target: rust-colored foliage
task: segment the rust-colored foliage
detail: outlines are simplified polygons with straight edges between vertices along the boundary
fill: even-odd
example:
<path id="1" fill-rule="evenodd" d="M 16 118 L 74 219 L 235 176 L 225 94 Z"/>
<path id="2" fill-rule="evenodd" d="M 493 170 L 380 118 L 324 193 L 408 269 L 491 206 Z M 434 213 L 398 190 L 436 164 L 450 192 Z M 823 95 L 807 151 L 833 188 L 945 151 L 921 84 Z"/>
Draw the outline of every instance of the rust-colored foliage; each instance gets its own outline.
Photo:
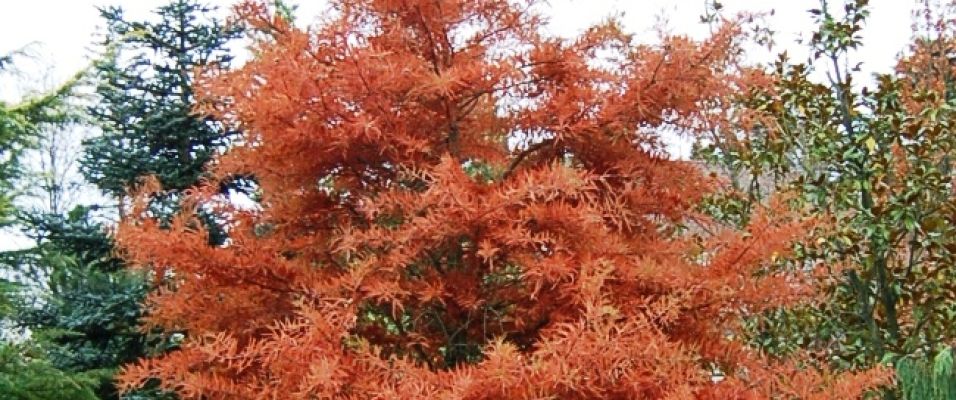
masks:
<path id="1" fill-rule="evenodd" d="M 607 399 L 853 398 L 884 379 L 882 370 L 837 376 L 764 359 L 734 338 L 740 316 L 800 299 L 809 292 L 800 274 L 766 273 L 767 260 L 786 249 L 805 224 L 768 212 L 756 217 L 746 232 L 723 231 L 701 240 L 678 229 L 713 183 L 689 163 L 668 160 L 661 151 L 661 129 L 693 129 L 705 114 L 699 107 L 733 90 L 738 77 L 733 66 L 739 27 L 730 21 L 705 42 L 670 36 L 657 46 L 638 45 L 613 22 L 592 28 L 571 41 L 541 35 L 542 22 L 528 3 L 500 0 L 338 0 L 335 17 L 309 32 L 293 28 L 252 2 L 237 8 L 245 21 L 274 34 L 257 45 L 257 58 L 235 72 L 211 74 L 201 88 L 222 107 L 206 111 L 246 131 L 245 141 L 216 162 L 215 176 L 254 175 L 261 189 L 261 208 L 244 210 L 217 199 L 213 183 L 189 198 L 194 207 L 214 207 L 230 221 L 228 245 L 210 248 L 188 209 L 168 227 L 149 217 L 141 206 L 117 234 L 130 260 L 154 268 L 167 284 L 149 300 L 149 324 L 188 333 L 181 350 L 125 368 L 120 381 L 130 389 L 152 378 L 186 398 L 231 399 L 301 398 L 408 399 Z M 715 368 L 727 376 L 717 384 L 712 379 Z"/>

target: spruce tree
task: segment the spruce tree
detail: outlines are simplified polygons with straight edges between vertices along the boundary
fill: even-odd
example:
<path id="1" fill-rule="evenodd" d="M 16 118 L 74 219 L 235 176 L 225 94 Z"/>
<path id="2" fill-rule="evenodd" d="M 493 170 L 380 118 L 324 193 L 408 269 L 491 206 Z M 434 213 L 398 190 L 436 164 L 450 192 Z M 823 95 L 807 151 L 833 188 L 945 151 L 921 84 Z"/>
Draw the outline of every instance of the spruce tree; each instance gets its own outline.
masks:
<path id="1" fill-rule="evenodd" d="M 203 175 L 203 167 L 218 150 L 222 149 L 233 133 L 211 119 L 199 116 L 193 110 L 197 100 L 192 88 L 196 69 L 228 65 L 232 58 L 226 44 L 239 36 L 239 31 L 212 17 L 215 9 L 192 0 L 176 0 L 155 10 L 156 21 L 129 21 L 120 7 L 101 8 L 101 14 L 108 26 L 103 46 L 115 49 L 113 56 L 96 66 L 99 82 L 95 91 L 101 98 L 89 111 L 103 131 L 103 135 L 88 141 L 82 170 L 89 180 L 111 196 L 122 197 L 129 186 L 145 175 L 155 175 L 166 190 L 180 190 L 192 185 Z"/>
<path id="2" fill-rule="evenodd" d="M 44 343 L 43 351 L 46 359 L 56 368 L 85 376 L 94 387 L 97 398 L 117 398 L 112 376 L 118 366 L 135 360 L 153 349 L 162 349 L 162 343 L 141 332 L 138 326 L 141 309 L 140 305 L 147 293 L 148 285 L 141 275 L 128 272 L 122 262 L 114 256 L 113 243 L 104 224 L 94 213 L 97 207 L 78 206 L 65 215 L 50 213 L 22 213 L 21 218 L 21 229 L 36 241 L 37 246 L 17 253 L 16 259 L 20 270 L 38 270 L 43 282 L 38 295 L 24 296 L 18 308 L 15 321 L 20 326 L 30 329 L 33 336 Z"/>

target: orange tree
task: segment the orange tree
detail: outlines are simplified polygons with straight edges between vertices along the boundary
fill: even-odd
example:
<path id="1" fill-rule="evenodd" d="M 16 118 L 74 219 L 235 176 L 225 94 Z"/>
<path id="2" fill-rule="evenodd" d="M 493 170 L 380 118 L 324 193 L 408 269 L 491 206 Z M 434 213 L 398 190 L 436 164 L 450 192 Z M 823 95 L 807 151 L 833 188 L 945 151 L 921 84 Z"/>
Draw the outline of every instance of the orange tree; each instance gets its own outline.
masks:
<path id="1" fill-rule="evenodd" d="M 853 398 L 885 379 L 881 369 L 838 376 L 790 362 L 766 360 L 737 339 L 739 317 L 800 300 L 810 292 L 805 273 L 766 268 L 773 254 L 782 254 L 808 223 L 770 210 L 756 214 L 746 229 L 693 234 L 681 229 L 713 182 L 688 163 L 670 160 L 661 152 L 660 130 L 694 130 L 708 113 L 703 107 L 750 82 L 735 66 L 741 25 L 730 20 L 703 42 L 675 35 L 656 45 L 638 45 L 611 20 L 569 40 L 545 36 L 532 3 L 497 0 L 333 0 L 333 17 L 309 31 L 293 28 L 260 4 L 248 2 L 236 8 L 242 19 L 267 34 L 255 46 L 255 59 L 235 71 L 205 71 L 199 90 L 212 101 L 205 111 L 245 133 L 239 144 L 215 162 L 212 181 L 194 189 L 181 216 L 166 224 L 151 215 L 146 200 L 162 188 L 147 181 L 138 190 L 142 199 L 117 234 L 127 259 L 150 269 L 164 287 L 148 300 L 148 324 L 184 333 L 180 350 L 127 367 L 119 378 L 126 389 L 155 381 L 187 398 L 422 398 L 513 399 L 528 398 Z M 217 180 L 252 175 L 258 187 L 256 207 L 240 207 L 217 196 Z M 191 207 L 223 214 L 229 239 L 222 246 L 211 246 Z"/>

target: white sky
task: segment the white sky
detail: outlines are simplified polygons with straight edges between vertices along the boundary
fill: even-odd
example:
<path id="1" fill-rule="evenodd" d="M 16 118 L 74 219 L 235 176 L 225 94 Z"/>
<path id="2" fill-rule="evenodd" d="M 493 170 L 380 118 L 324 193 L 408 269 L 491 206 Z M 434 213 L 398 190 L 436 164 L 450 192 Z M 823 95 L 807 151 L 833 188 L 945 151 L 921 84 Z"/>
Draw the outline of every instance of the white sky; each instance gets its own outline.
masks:
<path id="1" fill-rule="evenodd" d="M 43 61 L 53 65 L 54 76 L 64 78 L 85 65 L 92 54 L 91 45 L 101 24 L 96 6 L 121 5 L 130 17 L 141 18 L 158 6 L 165 4 L 167 0 L 3 0 L 3 11 L 0 15 L 0 55 L 34 42 Z M 623 13 L 625 26 L 631 31 L 651 38 L 657 20 L 664 14 L 672 31 L 678 33 L 690 33 L 698 36 L 706 32 L 706 27 L 699 23 L 699 16 L 704 9 L 705 0 L 549 0 L 542 7 L 552 20 L 551 31 L 561 35 L 570 35 L 614 13 Z M 912 0 L 871 0 L 872 14 L 864 33 L 865 43 L 859 58 L 867 63 L 868 70 L 883 70 L 892 64 L 895 57 L 906 45 L 911 35 L 911 11 L 916 2 Z M 775 10 L 775 15 L 768 17 L 767 22 L 778 33 L 777 44 L 794 55 L 805 55 L 804 46 L 795 43 L 799 33 L 808 32 L 813 28 L 807 10 L 817 6 L 817 0 L 721 0 L 729 14 L 740 10 L 763 11 Z M 293 0 L 299 7 L 300 22 L 309 22 L 324 9 L 325 0 Z M 228 8 L 234 0 L 207 0 L 208 3 Z M 831 0 L 833 4 L 841 0 Z"/>
<path id="2" fill-rule="evenodd" d="M 161 0 L 0 0 L 0 55 L 29 45 L 37 57 L 21 66 L 26 74 L 13 82 L 9 79 L 0 80 L 0 99 L 10 100 L 9 93 L 41 89 L 53 82 L 60 82 L 87 65 L 95 53 L 93 44 L 102 26 L 96 6 L 122 5 L 130 18 L 140 19 L 148 16 L 151 10 L 168 2 Z M 656 23 L 663 17 L 672 33 L 686 33 L 699 37 L 707 33 L 707 27 L 699 23 L 699 17 L 704 9 L 705 0 L 551 0 L 544 3 L 542 9 L 551 19 L 550 31 L 563 36 L 570 36 L 611 15 L 623 13 L 624 27 L 643 38 L 653 41 Z M 867 74 L 878 71 L 888 71 L 911 38 L 912 11 L 916 0 L 871 0 L 871 14 L 864 32 L 864 45 L 853 59 L 864 62 L 863 71 Z M 817 7 L 818 0 L 722 0 L 728 15 L 744 10 L 755 11 L 775 11 L 774 15 L 766 17 L 766 23 L 777 33 L 776 40 L 779 50 L 787 50 L 795 60 L 803 60 L 807 53 L 805 45 L 796 42 L 802 33 L 805 37 L 814 28 L 807 10 Z M 325 0 L 294 0 L 289 3 L 299 4 L 299 23 L 310 23 L 325 7 Z M 0 232 L 0 249 L 15 247 L 13 236 Z M 678 154 L 688 154 L 689 144 L 678 141 L 673 143 L 672 150 Z M 234 0 L 207 0 L 208 3 L 228 8 Z M 750 56 L 765 62 L 768 54 L 756 52 Z M 42 76 L 32 70 L 42 70 Z M 839 5 L 840 0 L 830 0 Z"/>

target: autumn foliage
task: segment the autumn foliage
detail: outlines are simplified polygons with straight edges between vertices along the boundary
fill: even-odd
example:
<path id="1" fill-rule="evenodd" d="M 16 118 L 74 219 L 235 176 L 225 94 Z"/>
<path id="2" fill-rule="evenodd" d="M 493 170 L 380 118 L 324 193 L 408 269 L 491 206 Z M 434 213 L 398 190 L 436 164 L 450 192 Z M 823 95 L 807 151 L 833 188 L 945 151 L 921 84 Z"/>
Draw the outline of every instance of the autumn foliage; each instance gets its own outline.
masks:
<path id="1" fill-rule="evenodd" d="M 735 64 L 740 26 L 730 20 L 705 41 L 667 36 L 657 45 L 639 45 L 614 22 L 596 26 L 569 40 L 546 36 L 533 4 L 502 0 L 337 0 L 329 20 L 308 31 L 294 28 L 255 2 L 236 7 L 245 22 L 271 34 L 256 45 L 256 58 L 234 72 L 207 71 L 200 89 L 210 104 L 204 111 L 245 132 L 243 140 L 213 165 L 215 180 L 193 190 L 180 217 L 168 223 L 152 218 L 144 195 L 161 189 L 149 184 L 117 236 L 129 260 L 152 269 L 164 286 L 148 302 L 148 325 L 187 335 L 179 350 L 126 368 L 120 379 L 127 389 L 155 380 L 186 398 L 225 399 L 319 398 L 390 399 L 673 399 L 854 398 L 883 380 L 883 370 L 837 376 L 794 361 L 768 360 L 746 346 L 736 334 L 741 317 L 807 297 L 806 273 L 769 268 L 770 259 L 785 252 L 807 223 L 768 209 L 755 216 L 747 231 L 719 230 L 692 212 L 714 182 L 691 164 L 668 159 L 662 150 L 661 130 L 693 132 L 712 111 L 707 106 L 748 82 Z M 256 208 L 222 199 L 217 181 L 253 175 L 260 191 Z M 222 215 L 230 239 L 224 246 L 208 246 L 207 233 L 190 209 L 201 208 Z"/>

